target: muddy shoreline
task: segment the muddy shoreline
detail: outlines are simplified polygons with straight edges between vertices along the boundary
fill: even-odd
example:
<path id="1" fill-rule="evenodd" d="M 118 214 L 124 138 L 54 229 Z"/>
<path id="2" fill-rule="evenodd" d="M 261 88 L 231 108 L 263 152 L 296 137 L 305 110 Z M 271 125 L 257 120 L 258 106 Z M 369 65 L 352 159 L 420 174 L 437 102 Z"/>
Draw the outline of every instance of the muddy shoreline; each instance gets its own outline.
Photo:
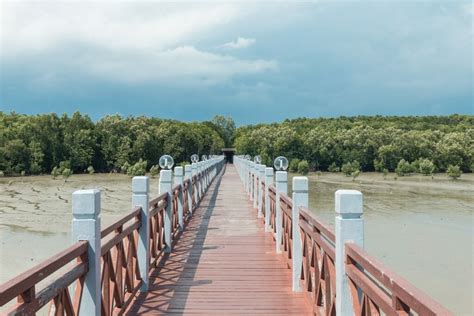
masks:
<path id="1" fill-rule="evenodd" d="M 435 175 L 433 179 L 419 175 L 395 178 L 391 173 L 384 179 L 381 173 L 364 173 L 355 181 L 341 174 L 323 173 L 319 175 L 312 173 L 308 175 L 310 182 L 310 207 L 319 218 L 330 226 L 334 224 L 334 192 L 338 189 L 356 189 L 364 192 L 365 247 L 369 252 L 396 272 L 412 282 L 458 315 L 472 315 L 474 243 L 474 174 L 465 174 L 457 181 L 449 180 L 445 174 Z M 131 210 L 131 178 L 121 174 L 74 175 L 66 182 L 61 178 L 54 180 L 49 176 L 0 178 L 0 283 L 5 281 L 70 245 L 71 216 L 71 195 L 73 191 L 86 188 L 101 189 L 102 199 L 101 219 L 103 228 Z M 158 192 L 158 179 L 151 179 L 151 194 Z"/>

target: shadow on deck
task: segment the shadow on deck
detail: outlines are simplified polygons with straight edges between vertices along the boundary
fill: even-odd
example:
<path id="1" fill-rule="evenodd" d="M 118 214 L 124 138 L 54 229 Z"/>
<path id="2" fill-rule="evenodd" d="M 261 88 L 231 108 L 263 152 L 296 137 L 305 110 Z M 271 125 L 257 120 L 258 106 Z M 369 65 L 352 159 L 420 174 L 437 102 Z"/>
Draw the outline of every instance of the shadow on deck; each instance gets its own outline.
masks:
<path id="1" fill-rule="evenodd" d="M 176 314 L 180 315 L 239 314 L 244 315 L 264 314 L 297 315 L 312 314 L 310 306 L 302 293 L 293 293 L 291 287 L 291 272 L 283 258 L 275 253 L 275 245 L 271 234 L 264 233 L 263 222 L 257 219 L 256 212 L 244 191 L 235 167 L 230 164 L 222 177 L 218 178 L 212 185 L 177 242 L 171 254 L 163 258 L 151 274 L 149 291 L 140 295 L 129 310 L 128 315 L 145 314 Z"/>

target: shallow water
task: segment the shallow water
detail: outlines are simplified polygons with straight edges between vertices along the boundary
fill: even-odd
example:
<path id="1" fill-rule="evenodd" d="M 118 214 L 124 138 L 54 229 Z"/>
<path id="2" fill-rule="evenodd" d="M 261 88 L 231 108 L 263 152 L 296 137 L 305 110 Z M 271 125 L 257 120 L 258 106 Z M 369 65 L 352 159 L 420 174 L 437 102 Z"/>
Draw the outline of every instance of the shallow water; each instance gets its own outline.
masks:
<path id="1" fill-rule="evenodd" d="M 333 226 L 334 218 L 334 192 L 338 189 L 357 189 L 364 192 L 365 247 L 371 254 L 453 311 L 457 315 L 473 315 L 473 289 L 474 223 L 474 174 L 465 174 L 460 181 L 450 181 L 443 175 L 435 176 L 434 180 L 428 177 L 412 176 L 394 180 L 390 174 L 385 181 L 381 174 L 363 174 L 356 182 L 339 174 L 324 173 L 320 176 L 310 174 L 310 208 L 326 223 Z M 0 283 L 22 272 L 70 245 L 71 215 L 71 195 L 73 191 L 86 188 L 101 188 L 102 200 L 101 218 L 103 227 L 130 211 L 131 201 L 131 180 L 128 176 L 117 174 L 97 174 L 93 175 L 74 175 L 66 182 L 61 179 L 54 180 L 49 176 L 10 178 L 0 178 Z M 158 192 L 158 179 L 151 179 L 151 194 Z"/>
<path id="2" fill-rule="evenodd" d="M 326 224 L 334 227 L 334 192 L 339 189 L 358 189 L 364 194 L 364 209 L 365 249 L 395 272 L 408 280 L 458 315 L 473 315 L 473 308 L 474 216 L 474 178 L 473 174 L 463 175 L 462 181 L 452 181 L 444 178 L 444 174 L 436 176 L 433 181 L 430 177 L 412 176 L 394 180 L 394 175 L 389 175 L 385 181 L 381 174 L 365 174 L 355 181 L 341 175 L 327 174 L 318 175 L 310 174 L 310 208 Z"/>

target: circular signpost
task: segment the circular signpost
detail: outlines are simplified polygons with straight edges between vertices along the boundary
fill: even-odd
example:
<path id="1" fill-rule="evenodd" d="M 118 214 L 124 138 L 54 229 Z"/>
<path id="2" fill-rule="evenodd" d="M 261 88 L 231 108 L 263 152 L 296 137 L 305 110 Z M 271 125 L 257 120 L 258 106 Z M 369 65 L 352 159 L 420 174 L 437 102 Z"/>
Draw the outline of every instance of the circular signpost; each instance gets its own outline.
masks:
<path id="1" fill-rule="evenodd" d="M 174 163 L 174 159 L 169 155 L 162 155 L 159 160 L 159 164 L 160 168 L 164 169 L 169 170 L 173 167 Z"/>
<path id="2" fill-rule="evenodd" d="M 254 161 L 256 164 L 260 164 L 261 162 L 261 157 L 262 156 L 258 155 L 254 157 Z"/>
<path id="3" fill-rule="evenodd" d="M 286 171 L 288 167 L 288 160 L 287 158 L 283 156 L 278 156 L 274 161 L 274 168 L 278 171 Z"/>
<path id="4" fill-rule="evenodd" d="M 191 161 L 192 163 L 196 163 L 199 162 L 199 156 L 197 154 L 193 154 L 191 157 Z"/>
<path id="5" fill-rule="evenodd" d="M 207 160 L 207 156 L 206 155 L 202 155 L 201 159 L 202 161 L 206 161 Z"/>

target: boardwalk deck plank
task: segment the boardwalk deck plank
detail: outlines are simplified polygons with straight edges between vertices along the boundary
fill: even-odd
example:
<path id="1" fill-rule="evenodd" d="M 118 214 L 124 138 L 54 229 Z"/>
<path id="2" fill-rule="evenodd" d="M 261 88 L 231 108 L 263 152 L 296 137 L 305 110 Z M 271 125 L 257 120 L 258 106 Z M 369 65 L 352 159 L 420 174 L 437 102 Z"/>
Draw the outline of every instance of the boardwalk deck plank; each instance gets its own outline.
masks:
<path id="1" fill-rule="evenodd" d="M 262 220 L 257 219 L 256 213 L 243 188 L 235 168 L 231 164 L 221 179 L 217 179 L 212 185 L 168 258 L 159 263 L 151 275 L 149 292 L 139 295 L 127 314 L 132 315 L 140 314 L 155 315 L 173 314 L 185 315 L 312 315 L 311 308 L 303 294 L 291 292 L 291 273 L 283 256 L 276 254 L 274 242 L 270 234 L 264 233 Z"/>

